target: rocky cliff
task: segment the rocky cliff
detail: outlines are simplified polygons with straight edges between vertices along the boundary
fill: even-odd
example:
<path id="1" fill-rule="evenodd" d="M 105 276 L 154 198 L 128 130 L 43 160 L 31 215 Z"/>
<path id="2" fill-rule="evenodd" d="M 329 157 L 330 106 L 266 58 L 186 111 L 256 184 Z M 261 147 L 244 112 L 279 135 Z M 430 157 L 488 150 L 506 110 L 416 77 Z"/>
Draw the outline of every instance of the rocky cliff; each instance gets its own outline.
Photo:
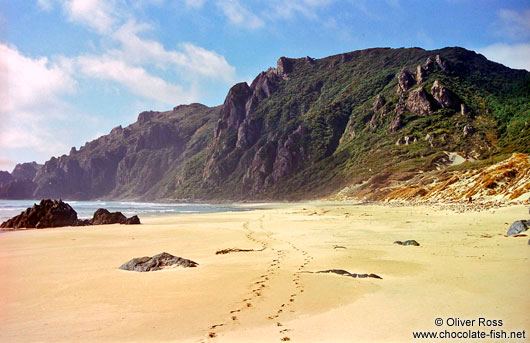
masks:
<path id="1" fill-rule="evenodd" d="M 189 199 L 193 200 L 294 199 L 319 198 L 354 185 L 385 183 L 390 179 L 408 180 L 416 174 L 441 168 L 437 162 L 442 151 L 454 151 L 482 162 L 513 152 L 530 152 L 530 113 L 527 105 L 530 98 L 530 72 L 513 70 L 488 60 L 481 55 L 461 48 L 446 48 L 439 50 L 377 48 L 351 52 L 321 59 L 280 57 L 276 66 L 259 74 L 251 84 L 238 83 L 229 90 L 223 105 L 211 108 L 198 104 L 176 106 L 171 112 L 140 112 L 137 122 L 125 128 L 119 126 L 106 135 L 86 144 L 78 150 L 72 148 L 70 154 L 51 159 L 42 166 L 16 168 L 8 181 L 0 181 L 0 186 L 16 180 L 27 180 L 32 198 L 49 197 L 71 199 Z"/>

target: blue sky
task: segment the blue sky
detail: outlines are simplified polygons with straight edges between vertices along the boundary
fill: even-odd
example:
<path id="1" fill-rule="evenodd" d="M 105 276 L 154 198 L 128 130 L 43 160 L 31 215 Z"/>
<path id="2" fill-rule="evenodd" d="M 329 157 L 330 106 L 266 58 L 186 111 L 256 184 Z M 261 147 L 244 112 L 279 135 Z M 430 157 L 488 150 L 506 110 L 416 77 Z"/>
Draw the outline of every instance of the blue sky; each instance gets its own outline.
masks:
<path id="1" fill-rule="evenodd" d="M 309 56 L 318 58 L 344 52 L 373 47 L 419 47 L 433 49 L 449 46 L 460 46 L 480 52 L 490 59 L 514 68 L 530 70 L 530 1 L 456 0 L 254 0 L 0 0 L 0 170 L 11 170 L 15 164 L 34 160 L 41 163 L 110 131 L 113 127 L 133 123 L 139 112 L 146 110 L 167 110 L 179 104 L 197 102 L 212 106 L 222 103 L 229 88 L 236 82 L 250 81 L 261 71 L 274 66 L 279 56 L 298 57 Z"/>

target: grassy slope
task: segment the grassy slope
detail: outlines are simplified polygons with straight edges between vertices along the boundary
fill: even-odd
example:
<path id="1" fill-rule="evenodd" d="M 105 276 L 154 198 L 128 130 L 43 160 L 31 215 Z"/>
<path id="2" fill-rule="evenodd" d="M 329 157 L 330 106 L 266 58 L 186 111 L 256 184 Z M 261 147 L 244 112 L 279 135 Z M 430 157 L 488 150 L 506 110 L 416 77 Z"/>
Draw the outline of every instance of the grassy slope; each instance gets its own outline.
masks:
<path id="1" fill-rule="evenodd" d="M 488 61 L 484 57 L 460 48 L 447 48 L 435 51 L 427 51 L 420 49 L 369 49 L 330 57 L 310 63 L 301 59 L 296 60 L 294 70 L 273 95 L 260 104 L 254 115 L 264 118 L 264 129 L 261 140 L 243 154 L 240 163 L 251 160 L 258 148 L 264 144 L 268 134 L 275 134 L 280 141 L 302 124 L 310 130 L 302 144 L 307 156 L 298 172 L 257 195 L 246 195 L 240 184 L 246 169 L 241 167 L 228 176 L 220 188 L 204 188 L 197 176 L 203 167 L 208 151 L 203 151 L 184 165 L 181 183 L 169 196 L 178 198 L 285 199 L 316 198 L 335 192 L 345 185 L 363 181 L 379 173 L 382 177 L 407 175 L 418 171 L 432 169 L 440 151 L 463 151 L 490 160 L 513 151 L 530 152 L 530 132 L 525 122 L 530 123 L 530 112 L 528 104 L 530 96 L 530 77 L 528 72 L 516 71 Z M 436 78 L 455 93 L 468 107 L 469 115 L 463 116 L 452 110 L 436 110 L 431 116 L 422 117 L 405 112 L 403 128 L 395 133 L 388 132 L 393 115 L 393 109 L 399 98 L 396 92 L 397 81 L 396 76 L 404 66 L 414 73 L 418 64 L 423 64 L 428 56 L 437 54 L 450 63 L 449 72 L 438 71 L 429 75 L 422 85 L 428 93 Z M 376 129 L 367 124 L 373 113 L 371 107 L 377 94 L 381 94 L 386 100 L 389 113 L 378 120 Z M 417 144 L 395 146 L 396 141 L 404 136 L 417 137 Z M 462 133 L 464 125 L 472 125 L 476 132 L 466 137 Z M 422 138 L 428 134 L 434 137 L 434 148 Z"/>

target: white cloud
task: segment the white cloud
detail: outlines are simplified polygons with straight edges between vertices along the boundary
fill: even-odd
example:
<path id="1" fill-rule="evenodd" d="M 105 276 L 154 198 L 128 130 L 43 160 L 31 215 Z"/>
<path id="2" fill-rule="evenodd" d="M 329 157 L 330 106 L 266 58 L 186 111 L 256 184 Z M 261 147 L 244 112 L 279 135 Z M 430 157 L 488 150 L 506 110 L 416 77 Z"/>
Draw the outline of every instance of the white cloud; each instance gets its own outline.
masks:
<path id="1" fill-rule="evenodd" d="M 186 90 L 181 86 L 172 84 L 158 77 L 149 74 L 144 68 L 127 64 L 122 60 L 107 56 L 83 56 L 76 59 L 82 73 L 89 77 L 98 79 L 115 81 L 123 85 L 133 93 L 159 102 L 165 104 L 189 103 L 196 99 L 196 95 L 194 91 Z"/>
<path id="2" fill-rule="evenodd" d="M 134 20 L 130 20 L 116 31 L 113 37 L 119 41 L 121 45 L 121 49 L 113 50 L 110 53 L 117 58 L 128 61 L 133 64 L 154 64 L 162 68 L 171 65 L 179 70 L 181 69 L 189 76 L 190 73 L 196 73 L 210 78 L 219 79 L 232 83 L 235 79 L 235 68 L 229 64 L 223 56 L 216 53 L 189 43 L 184 43 L 180 44 L 182 51 L 166 50 L 159 42 L 140 38 L 138 33 L 151 29 L 150 25 L 142 24 L 137 24 Z"/>
<path id="3" fill-rule="evenodd" d="M 519 11 L 504 9 L 502 9 L 497 12 L 501 22 L 501 29 L 503 34 L 514 40 L 522 40 L 526 39 L 530 37 L 530 9 Z"/>
<path id="4" fill-rule="evenodd" d="M 60 103 L 59 94 L 73 93 L 76 88 L 76 83 L 71 77 L 67 70 L 67 67 L 52 63 L 45 57 L 34 59 L 23 56 L 16 48 L 12 48 L 0 43 L 0 72 L 2 75 L 0 79 L 7 81 L 7 83 L 3 83 L 5 87 L 0 94 L 0 110 L 2 113 L 31 112 L 44 109 L 43 108 L 58 106 L 56 105 Z"/>
<path id="5" fill-rule="evenodd" d="M 230 22 L 236 25 L 245 27 L 249 29 L 255 29 L 260 28 L 264 26 L 264 21 L 249 10 L 244 7 L 240 4 L 238 0 L 222 0 L 217 2 L 217 6 L 221 9 Z"/>
<path id="6" fill-rule="evenodd" d="M 46 57 L 34 59 L 24 56 L 15 48 L 0 44 L 0 121 L 1 125 L 0 146 L 7 151 L 11 149 L 27 148 L 48 154 L 58 154 L 65 151 L 66 145 L 62 137 L 58 137 L 48 123 L 51 121 L 63 118 L 68 105 L 61 100 L 62 95 L 75 93 L 76 89 L 76 83 L 69 74 L 68 67 L 58 63 L 51 63 Z"/>
<path id="7" fill-rule="evenodd" d="M 235 79 L 235 68 L 228 63 L 225 58 L 221 55 L 190 43 L 182 43 L 181 46 L 184 52 L 183 57 L 184 57 L 182 65 L 188 69 L 197 72 L 202 75 L 216 78 L 220 78 L 228 82 L 233 82 Z"/>
<path id="8" fill-rule="evenodd" d="M 101 33 L 108 33 L 117 22 L 118 12 L 115 0 L 62 0 L 63 5 L 71 21 L 83 23 Z"/>
<path id="9" fill-rule="evenodd" d="M 530 71 L 530 43 L 517 44 L 511 45 L 502 43 L 498 43 L 476 50 L 492 61 L 498 62 L 512 68 L 519 69 L 525 69 Z"/>
<path id="10" fill-rule="evenodd" d="M 318 11 L 322 8 L 330 5 L 334 0 L 277 0 L 272 3 L 271 9 L 268 13 L 269 19 L 273 20 L 280 19 L 287 20 L 292 18 L 299 14 L 300 14 L 311 20 L 315 20 L 319 18 Z"/>

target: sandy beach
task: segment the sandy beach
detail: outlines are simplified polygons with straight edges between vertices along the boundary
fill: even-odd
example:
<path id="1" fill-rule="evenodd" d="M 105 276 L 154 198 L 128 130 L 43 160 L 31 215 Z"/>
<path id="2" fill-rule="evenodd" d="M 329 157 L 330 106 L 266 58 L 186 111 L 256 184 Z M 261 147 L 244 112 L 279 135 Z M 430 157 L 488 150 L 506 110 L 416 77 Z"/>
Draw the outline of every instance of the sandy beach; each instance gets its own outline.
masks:
<path id="1" fill-rule="evenodd" d="M 465 330 L 484 330 L 527 331 L 526 337 L 516 341 L 527 342 L 530 329 L 530 278 L 528 237 L 504 237 L 509 225 L 515 220 L 528 219 L 528 206 L 520 205 L 485 211 L 460 213 L 427 207 L 358 206 L 338 203 L 273 204 L 261 210 L 225 213 L 141 218 L 144 225 L 132 226 L 115 225 L 19 231 L 0 233 L 0 342 L 281 342 L 427 342 L 427 339 L 412 339 L 414 331 Z M 119 266 L 134 257 L 151 256 L 165 251 L 200 263 L 197 268 L 175 268 L 146 273 L 122 271 Z M 308 273 L 330 269 L 343 269 L 353 273 L 374 273 L 383 278 L 354 278 L 328 273 Z M 448 327 L 447 318 L 475 319 L 474 327 Z M 478 327 L 477 318 L 503 321 L 503 326 Z M 216 251 L 228 248 L 260 250 L 216 255 Z M 417 240 L 421 246 L 398 246 L 393 241 Z M 444 326 L 435 326 L 435 318 L 443 318 Z"/>

